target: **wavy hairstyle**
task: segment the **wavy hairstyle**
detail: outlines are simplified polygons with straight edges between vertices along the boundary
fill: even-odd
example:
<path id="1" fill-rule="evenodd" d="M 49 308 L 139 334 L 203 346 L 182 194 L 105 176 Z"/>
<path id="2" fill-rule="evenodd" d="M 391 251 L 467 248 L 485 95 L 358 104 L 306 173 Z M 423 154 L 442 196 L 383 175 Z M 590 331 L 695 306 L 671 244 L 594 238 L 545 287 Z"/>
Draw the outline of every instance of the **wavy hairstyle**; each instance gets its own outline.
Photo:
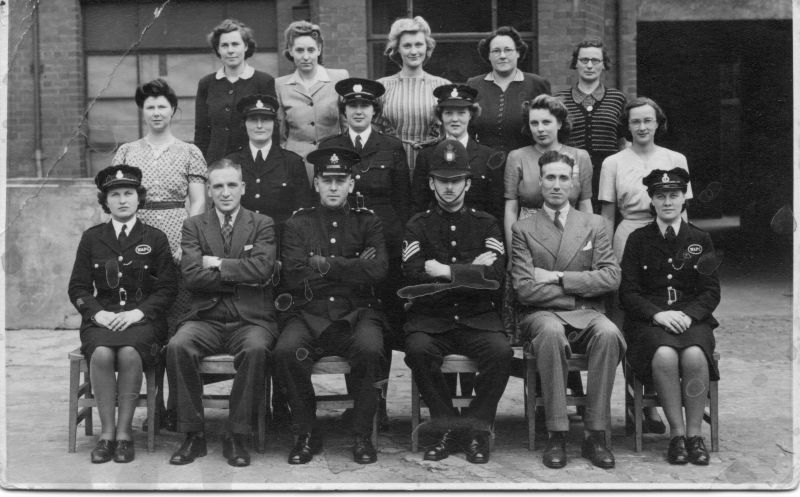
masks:
<path id="1" fill-rule="evenodd" d="M 522 134 L 533 140 L 532 132 L 529 125 L 530 115 L 530 111 L 534 109 L 543 109 L 549 111 L 557 120 L 562 125 L 557 133 L 557 138 L 560 143 L 565 144 L 571 133 L 572 125 L 568 110 L 561 100 L 555 97 L 545 94 L 540 94 L 531 101 L 527 101 L 522 104 L 522 115 L 523 123 Z"/>
<path id="2" fill-rule="evenodd" d="M 399 52 L 399 43 L 403 34 L 414 34 L 418 32 L 423 33 L 426 44 L 426 55 L 423 64 L 430 60 L 436 44 L 435 40 L 431 37 L 431 29 L 427 21 L 422 16 L 417 16 L 413 18 L 400 18 L 394 21 L 389 32 L 387 44 L 384 53 L 389 59 L 402 68 L 402 59 Z"/>
<path id="3" fill-rule="evenodd" d="M 629 125 L 629 118 L 631 109 L 647 105 L 651 106 L 655 111 L 658 127 L 655 134 L 655 138 L 660 138 L 667 132 L 667 119 L 666 115 L 658 104 L 653 100 L 647 97 L 639 96 L 632 100 L 626 105 L 620 118 L 620 125 L 623 130 L 624 136 L 628 141 L 632 141 L 633 137 Z"/>
<path id="4" fill-rule="evenodd" d="M 138 86 L 135 92 L 135 101 L 137 106 L 142 110 L 144 102 L 148 97 L 156 98 L 162 96 L 166 98 L 172 107 L 173 112 L 178 108 L 178 98 L 175 92 L 163 78 L 158 78 Z"/>
<path id="5" fill-rule="evenodd" d="M 320 53 L 318 57 L 318 64 L 323 65 L 323 47 L 324 43 L 322 33 L 319 25 L 306 21 L 294 21 L 285 29 L 284 34 L 285 48 L 283 52 L 287 59 L 294 62 L 294 58 L 291 54 L 291 49 L 296 39 L 304 36 L 308 36 L 315 40 L 317 44 Z"/>
<path id="6" fill-rule="evenodd" d="M 603 42 L 597 39 L 588 39 L 578 43 L 572 54 L 570 66 L 571 69 L 576 69 L 579 52 L 583 48 L 597 48 L 601 49 L 602 53 L 604 67 L 605 71 L 611 69 L 611 61 L 605 48 Z"/>
<path id="7" fill-rule="evenodd" d="M 498 28 L 491 34 L 478 42 L 477 50 L 481 58 L 490 63 L 489 54 L 491 42 L 496 36 L 507 36 L 512 39 L 519 54 L 519 58 L 520 60 L 524 59 L 528 49 L 528 45 L 522 38 L 519 32 L 514 28 L 510 26 L 503 26 Z"/>
<path id="8" fill-rule="evenodd" d="M 243 41 L 247 46 L 245 53 L 245 59 L 250 58 L 254 53 L 256 46 L 253 31 L 243 23 L 236 19 L 229 18 L 224 20 L 219 24 L 207 35 L 207 39 L 215 55 L 219 58 L 221 58 L 219 51 L 219 45 L 222 34 L 238 31 L 241 36 Z"/>
<path id="9" fill-rule="evenodd" d="M 107 190 L 97 192 L 98 203 L 101 205 L 102 209 L 106 214 L 110 214 L 110 210 L 107 203 L 108 193 L 115 188 L 112 187 Z M 146 200 L 146 195 L 147 189 L 143 185 L 139 185 L 136 189 L 138 200 L 137 211 L 141 209 L 145 206 Z M 130 186 L 118 186 L 117 188 L 130 188 Z"/>

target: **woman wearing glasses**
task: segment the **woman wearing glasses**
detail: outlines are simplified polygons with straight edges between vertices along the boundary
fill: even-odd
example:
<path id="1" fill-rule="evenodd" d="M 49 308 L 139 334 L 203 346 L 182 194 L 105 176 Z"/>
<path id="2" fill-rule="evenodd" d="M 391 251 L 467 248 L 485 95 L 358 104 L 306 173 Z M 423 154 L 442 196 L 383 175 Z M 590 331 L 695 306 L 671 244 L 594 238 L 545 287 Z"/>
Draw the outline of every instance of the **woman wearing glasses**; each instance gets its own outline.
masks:
<path id="1" fill-rule="evenodd" d="M 96 399 L 101 423 L 101 435 L 90 457 L 93 463 L 117 462 L 126 463 L 134 459 L 131 422 L 139 396 L 143 370 L 153 368 L 160 359 L 160 345 L 166 338 L 167 328 L 165 313 L 174 301 L 177 291 L 175 271 L 167 235 L 137 219 L 137 211 L 145 202 L 145 188 L 141 186 L 142 171 L 129 165 L 115 165 L 100 171 L 94 180 L 99 188 L 98 200 L 104 211 L 112 216 L 110 221 L 93 227 L 84 232 L 79 244 L 68 288 L 70 300 L 82 316 L 80 332 L 81 350 L 88 363 L 93 392 Z"/>
<path id="2" fill-rule="evenodd" d="M 513 27 L 503 26 L 478 43 L 478 52 L 483 60 L 491 64 L 492 69 L 489 73 L 470 78 L 466 84 L 478 90 L 478 103 L 483 111 L 470 123 L 475 137 L 481 144 L 506 153 L 529 144 L 529 138 L 522 133 L 526 124 L 520 113 L 523 102 L 528 101 L 543 93 L 551 94 L 550 82 L 538 75 L 524 72 L 518 69 L 518 61 L 525 58 L 528 46 Z M 499 176 L 501 182 L 503 176 L 501 172 Z"/>

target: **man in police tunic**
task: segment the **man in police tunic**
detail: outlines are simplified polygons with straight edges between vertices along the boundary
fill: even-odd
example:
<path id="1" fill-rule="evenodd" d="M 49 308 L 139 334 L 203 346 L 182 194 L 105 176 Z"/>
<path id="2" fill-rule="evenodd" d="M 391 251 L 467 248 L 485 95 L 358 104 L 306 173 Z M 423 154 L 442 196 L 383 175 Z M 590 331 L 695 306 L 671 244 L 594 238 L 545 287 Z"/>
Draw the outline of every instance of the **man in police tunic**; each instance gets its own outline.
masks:
<path id="1" fill-rule="evenodd" d="M 464 195 L 470 187 L 470 171 L 466 149 L 458 140 L 446 139 L 436 146 L 431 163 L 429 185 L 437 200 L 436 208 L 415 215 L 407 224 L 403 251 L 403 270 L 409 287 L 400 290 L 401 296 L 410 299 L 406 326 L 406 363 L 414 373 L 418 388 L 430 411 L 433 424 L 443 433 L 439 442 L 425 451 L 424 460 L 442 460 L 456 450 L 463 450 L 471 463 L 486 463 L 489 459 L 489 438 L 497 407 L 508 380 L 513 353 L 507 340 L 495 301 L 496 292 L 502 280 L 505 266 L 505 253 L 500 229 L 495 217 L 464 205 Z M 478 362 L 479 371 L 475 385 L 476 395 L 464 417 L 460 418 L 453 407 L 450 392 L 441 368 L 444 356 L 455 353 L 466 355 Z"/>
<path id="2" fill-rule="evenodd" d="M 369 209 L 351 207 L 347 200 L 353 188 L 352 169 L 360 158 L 355 151 L 339 148 L 325 148 L 310 153 L 307 158 L 315 167 L 314 187 L 319 194 L 319 206 L 298 211 L 286 222 L 282 244 L 283 282 L 291 294 L 278 296 L 278 308 L 286 311 L 281 317 L 283 328 L 274 352 L 278 387 L 287 393 L 292 415 L 292 429 L 297 438 L 288 458 L 289 464 L 307 464 L 322 447 L 320 435 L 315 429 L 316 417 L 315 393 L 311 380 L 311 369 L 315 361 L 325 356 L 336 355 L 346 357 L 351 365 L 351 384 L 355 398 L 352 429 L 354 437 L 353 456 L 355 462 L 362 464 L 374 463 L 378 457 L 370 437 L 386 366 L 383 336 L 388 324 L 375 295 L 375 286 L 386 278 L 388 261 L 380 219 Z"/>

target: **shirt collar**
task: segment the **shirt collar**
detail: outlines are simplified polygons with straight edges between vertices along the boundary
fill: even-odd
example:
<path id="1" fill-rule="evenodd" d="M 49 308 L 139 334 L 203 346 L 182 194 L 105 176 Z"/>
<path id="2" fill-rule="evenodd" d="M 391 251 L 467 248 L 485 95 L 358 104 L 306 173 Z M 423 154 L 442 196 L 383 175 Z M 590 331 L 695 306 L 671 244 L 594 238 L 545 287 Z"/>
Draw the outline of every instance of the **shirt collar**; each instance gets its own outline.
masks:
<path id="1" fill-rule="evenodd" d="M 245 67 L 241 74 L 239 75 L 239 79 L 249 79 L 255 74 L 255 69 L 246 62 L 244 62 Z M 220 80 L 226 77 L 223 66 L 216 73 L 216 79 Z"/>
<path id="2" fill-rule="evenodd" d="M 217 216 L 221 227 L 224 223 L 225 219 L 225 214 L 220 212 L 215 206 L 214 210 L 217 215 Z M 240 206 L 238 206 L 231 214 L 231 225 L 233 225 L 234 224 L 240 210 Z"/>
<path id="3" fill-rule="evenodd" d="M 263 158 L 266 159 L 271 149 L 272 141 L 270 140 L 267 145 L 262 148 L 257 148 L 249 141 L 249 146 L 253 160 L 255 161 L 258 151 L 261 150 Z"/>
<path id="4" fill-rule="evenodd" d="M 590 95 L 597 101 L 602 100 L 605 93 L 605 89 L 602 83 L 590 94 L 583 93 L 579 88 L 577 84 L 572 87 L 572 97 L 574 101 L 579 103 L 583 101 L 586 97 Z"/>
<path id="5" fill-rule="evenodd" d="M 118 237 L 122 229 L 123 224 L 127 227 L 126 232 L 129 236 L 136 224 L 137 218 L 134 216 L 132 219 L 125 223 L 121 223 L 122 222 L 117 221 L 112 218 L 112 225 L 115 231 L 115 235 Z"/>
<path id="6" fill-rule="evenodd" d="M 665 223 L 660 219 L 656 217 L 656 222 L 662 236 L 664 238 L 667 227 L 671 225 L 672 226 L 676 236 L 677 236 L 680 230 L 682 220 L 680 216 L 670 224 Z"/>
<path id="7" fill-rule="evenodd" d="M 570 205 L 571 204 L 567 203 L 559 209 L 560 212 L 559 219 L 563 227 L 566 225 L 566 220 L 570 209 Z M 543 208 L 545 212 L 551 221 L 554 221 L 555 214 L 555 210 L 550 208 L 545 204 L 543 204 Z"/>
<path id="8" fill-rule="evenodd" d="M 317 65 L 317 78 L 318 82 L 330 82 L 331 80 L 330 76 L 326 69 L 321 65 Z M 295 70 L 290 76 L 288 83 L 291 84 L 303 84 L 302 80 L 299 75 L 299 71 Z"/>
<path id="9" fill-rule="evenodd" d="M 348 131 L 351 141 L 355 146 L 356 136 L 361 135 L 362 147 L 365 146 L 370 136 L 372 131 L 371 126 L 368 127 L 360 133 L 356 133 L 355 131 L 348 127 Z"/>
<path id="10" fill-rule="evenodd" d="M 524 75 L 522 71 L 518 69 L 516 69 L 515 75 L 512 81 L 516 82 L 519 81 L 524 81 Z M 484 80 L 489 81 L 495 81 L 494 75 L 493 71 L 490 71 L 484 78 Z"/>

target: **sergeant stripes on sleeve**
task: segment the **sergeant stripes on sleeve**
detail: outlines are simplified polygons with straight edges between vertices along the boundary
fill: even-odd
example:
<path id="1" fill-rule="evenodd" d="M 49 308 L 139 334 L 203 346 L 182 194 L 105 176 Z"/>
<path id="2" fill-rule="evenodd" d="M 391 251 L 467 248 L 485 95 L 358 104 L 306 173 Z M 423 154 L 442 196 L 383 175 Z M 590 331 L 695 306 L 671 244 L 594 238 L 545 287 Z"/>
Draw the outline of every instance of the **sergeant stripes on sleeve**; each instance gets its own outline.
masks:
<path id="1" fill-rule="evenodd" d="M 402 261 L 405 262 L 418 252 L 420 251 L 420 241 L 415 241 L 405 245 L 402 256 Z"/>
<path id="2" fill-rule="evenodd" d="M 498 252 L 502 255 L 505 254 L 504 244 L 495 238 L 490 237 L 485 240 L 485 246 L 490 249 Z"/>

